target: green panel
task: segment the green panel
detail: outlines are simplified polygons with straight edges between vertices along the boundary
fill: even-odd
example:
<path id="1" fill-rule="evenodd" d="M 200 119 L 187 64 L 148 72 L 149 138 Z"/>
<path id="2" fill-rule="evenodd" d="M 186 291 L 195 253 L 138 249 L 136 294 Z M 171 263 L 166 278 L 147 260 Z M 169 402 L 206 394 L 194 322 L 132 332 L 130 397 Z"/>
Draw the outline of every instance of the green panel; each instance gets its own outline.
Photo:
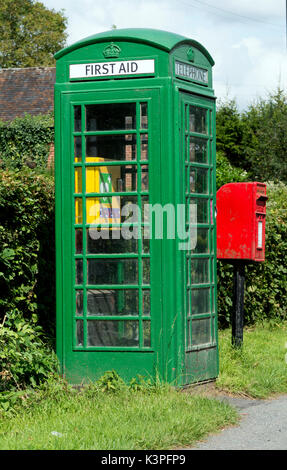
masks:
<path id="1" fill-rule="evenodd" d="M 96 380 L 103 376 L 106 371 L 114 369 L 119 372 L 122 378 L 128 382 L 138 374 L 144 377 L 150 378 L 154 378 L 160 366 L 156 361 L 155 354 L 151 352 L 145 354 L 134 352 L 133 354 L 123 351 L 119 354 L 111 353 L 109 359 L 109 368 L 107 369 L 105 361 L 99 361 L 99 353 L 94 351 L 90 351 L 88 352 L 75 352 L 67 356 L 63 370 L 66 379 L 71 383 L 78 384 Z"/>
<path id="2" fill-rule="evenodd" d="M 188 352 L 185 356 L 185 374 L 183 380 L 185 384 L 188 384 L 216 378 L 218 376 L 217 355 L 217 351 L 215 347 L 208 349 L 201 349 Z"/>

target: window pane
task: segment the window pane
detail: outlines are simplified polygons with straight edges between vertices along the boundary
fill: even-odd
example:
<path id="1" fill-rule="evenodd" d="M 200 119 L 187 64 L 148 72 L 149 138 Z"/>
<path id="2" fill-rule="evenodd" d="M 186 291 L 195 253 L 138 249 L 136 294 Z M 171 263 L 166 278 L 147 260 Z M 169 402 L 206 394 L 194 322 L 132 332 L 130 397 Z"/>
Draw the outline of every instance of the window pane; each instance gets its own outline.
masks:
<path id="1" fill-rule="evenodd" d="M 76 229 L 75 232 L 75 253 L 78 254 L 82 254 L 83 250 L 83 238 L 82 229 Z"/>
<path id="2" fill-rule="evenodd" d="M 199 107 L 194 106 L 190 106 L 189 117 L 189 131 L 198 133 L 207 134 L 207 109 L 206 109 Z"/>
<path id="3" fill-rule="evenodd" d="M 150 221 L 150 213 L 149 200 L 149 196 L 142 196 L 141 201 L 142 222 L 149 223 Z"/>
<path id="4" fill-rule="evenodd" d="M 83 314 L 83 291 L 81 290 L 77 290 L 76 293 L 76 315 L 78 316 L 82 316 Z"/>
<path id="5" fill-rule="evenodd" d="M 150 240 L 146 237 L 147 235 L 147 230 L 150 228 L 148 227 L 143 227 L 142 230 L 142 235 L 143 237 L 145 236 L 146 238 L 142 238 L 142 250 L 144 254 L 149 254 L 150 252 Z"/>
<path id="6" fill-rule="evenodd" d="M 86 204 L 87 224 L 117 224 L 127 222 L 131 224 L 138 222 L 138 215 L 137 196 L 107 196 L 105 197 L 90 197 L 86 198 Z"/>
<path id="7" fill-rule="evenodd" d="M 210 313 L 210 289 L 208 288 L 205 288 L 201 289 L 192 289 L 191 292 L 191 302 L 192 314 L 195 315 L 195 314 Z"/>
<path id="8" fill-rule="evenodd" d="M 210 320 L 209 318 L 207 319 L 193 320 L 192 323 L 192 346 L 208 343 L 210 342 L 211 338 Z"/>
<path id="9" fill-rule="evenodd" d="M 202 168 L 190 168 L 190 192 L 194 193 L 203 194 L 207 194 L 208 192 L 208 169 Z"/>
<path id="10" fill-rule="evenodd" d="M 139 220 L 140 215 L 137 196 L 120 196 L 121 219 L 121 223 L 124 223 L 123 222 L 132 224 L 133 223 L 137 223 Z"/>
<path id="11" fill-rule="evenodd" d="M 81 259 L 76 259 L 76 284 L 82 284 L 83 282 L 83 260 Z"/>
<path id="12" fill-rule="evenodd" d="M 95 259 L 88 259 L 88 284 L 138 284 L 138 259 L 107 259 L 103 260 Z"/>
<path id="13" fill-rule="evenodd" d="M 201 228 L 197 228 L 196 231 L 196 245 L 194 251 L 194 253 L 208 253 L 209 251 L 208 231 L 210 229 Z"/>
<path id="14" fill-rule="evenodd" d="M 136 103 L 111 103 L 113 104 L 108 104 L 86 105 L 86 130 L 89 131 L 112 130 L 136 129 Z"/>
<path id="15" fill-rule="evenodd" d="M 77 320 L 76 323 L 76 345 L 79 346 L 83 346 L 83 320 Z"/>
<path id="16" fill-rule="evenodd" d="M 186 282 L 188 286 L 190 283 L 190 260 L 188 259 L 186 259 Z"/>
<path id="17" fill-rule="evenodd" d="M 74 148 L 75 162 L 80 162 L 82 159 L 82 151 L 81 136 L 76 136 L 78 137 L 74 137 Z"/>
<path id="18" fill-rule="evenodd" d="M 80 167 L 76 167 L 75 170 L 75 193 L 82 193 L 82 168 Z"/>
<path id="19" fill-rule="evenodd" d="M 148 258 L 144 258 L 142 259 L 143 269 L 143 284 L 150 284 L 150 259 Z"/>
<path id="20" fill-rule="evenodd" d="M 140 103 L 140 128 L 143 129 L 147 129 L 148 127 L 147 107 L 147 103 Z"/>
<path id="21" fill-rule="evenodd" d="M 187 295 L 186 299 L 187 309 L 187 316 L 190 316 L 191 314 L 191 305 L 190 298 L 191 294 L 190 293 L 190 289 L 187 289 Z"/>
<path id="22" fill-rule="evenodd" d="M 94 161 L 96 162 L 99 161 L 119 160 L 120 161 L 124 160 L 131 161 L 136 159 L 136 136 L 133 134 L 128 134 L 124 135 L 108 135 L 90 136 L 86 136 L 86 158 L 87 162 Z"/>
<path id="23" fill-rule="evenodd" d="M 87 290 L 87 315 L 138 315 L 138 290 L 134 289 L 121 289 L 117 290 Z"/>
<path id="24" fill-rule="evenodd" d="M 143 160 L 148 160 L 148 134 L 141 134 L 141 154 L 140 159 Z"/>
<path id="25" fill-rule="evenodd" d="M 120 229 L 113 229 L 103 228 L 98 230 L 93 228 L 87 229 L 87 250 L 88 254 L 98 254 L 102 253 L 104 254 L 133 253 L 138 253 L 138 240 L 135 238 L 127 239 L 128 235 L 128 227 L 123 227 Z"/>
<path id="26" fill-rule="evenodd" d="M 146 347 L 150 347 L 151 345 L 151 325 L 150 321 L 143 321 L 143 346 Z"/>
<path id="27" fill-rule="evenodd" d="M 191 330 L 190 332 L 191 325 L 191 321 L 189 318 L 187 321 L 187 341 L 188 347 L 191 347 Z"/>
<path id="28" fill-rule="evenodd" d="M 83 222 L 83 211 L 82 202 L 82 198 L 75 198 L 75 223 L 78 224 L 82 224 Z"/>
<path id="29" fill-rule="evenodd" d="M 191 265 L 191 284 L 199 284 L 208 283 L 209 281 L 209 259 L 192 259 L 191 261 L 190 259 Z"/>
<path id="30" fill-rule="evenodd" d="M 207 140 L 193 137 L 190 137 L 189 152 L 189 159 L 191 162 L 202 163 L 208 163 L 208 149 Z"/>
<path id="31" fill-rule="evenodd" d="M 88 346 L 113 346 L 117 347 L 122 346 L 122 347 L 126 346 L 135 347 L 139 346 L 139 330 L 138 321 L 128 320 L 89 320 L 87 324 L 88 336 Z"/>
<path id="32" fill-rule="evenodd" d="M 141 179 L 141 191 L 148 191 L 149 189 L 149 180 L 148 169 L 148 165 L 142 165 L 141 168 L 141 174 L 142 172 Z"/>
<path id="33" fill-rule="evenodd" d="M 208 213 L 209 205 L 209 200 L 207 199 L 200 198 L 194 199 L 196 198 L 191 198 L 190 200 L 190 204 L 195 205 L 196 205 L 196 209 L 197 223 L 208 223 L 209 221 Z"/>
<path id="34" fill-rule="evenodd" d="M 88 224 L 111 224 L 115 223 L 119 224 L 121 222 L 120 215 L 120 196 L 111 197 L 107 197 L 99 198 L 86 198 L 86 216 Z"/>
<path id="35" fill-rule="evenodd" d="M 77 105 L 79 106 L 74 106 L 74 131 L 77 132 L 81 132 L 81 106 Z"/>
<path id="36" fill-rule="evenodd" d="M 137 167 L 134 165 L 129 165 L 127 166 L 106 166 L 100 167 L 98 166 L 86 168 L 86 193 L 103 193 L 136 191 L 137 187 Z M 103 197 L 101 202 L 107 202 Z"/>
<path id="37" fill-rule="evenodd" d="M 148 290 L 143 290 L 143 311 L 142 309 L 143 315 L 150 315 L 150 291 Z"/>

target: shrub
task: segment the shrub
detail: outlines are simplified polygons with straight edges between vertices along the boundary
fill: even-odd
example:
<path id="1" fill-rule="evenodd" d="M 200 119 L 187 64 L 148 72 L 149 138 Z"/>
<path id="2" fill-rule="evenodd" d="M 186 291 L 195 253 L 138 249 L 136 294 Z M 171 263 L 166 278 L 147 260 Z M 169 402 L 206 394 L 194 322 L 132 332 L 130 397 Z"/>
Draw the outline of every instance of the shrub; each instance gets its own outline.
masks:
<path id="1" fill-rule="evenodd" d="M 15 310 L 5 317 L 0 327 L 0 392 L 3 403 L 8 403 L 5 392 L 20 391 L 30 387 L 35 387 L 47 379 L 51 373 L 57 372 L 57 360 L 55 354 L 47 348 L 47 346 L 42 340 L 42 332 L 41 328 L 30 321 L 24 320 L 20 312 Z"/>
<path id="2" fill-rule="evenodd" d="M 27 114 L 22 118 L 17 118 L 9 123 L 0 121 L 0 161 L 2 169 L 21 169 L 23 166 L 26 167 L 42 169 L 47 167 L 48 158 L 50 145 L 54 139 L 53 117 L 51 114 L 47 115 L 42 115 L 32 116 Z"/>
<path id="3" fill-rule="evenodd" d="M 236 182 L 241 182 L 248 181 L 249 176 L 248 173 L 240 168 L 234 167 L 229 161 L 225 155 L 221 152 L 217 152 L 216 157 L 216 186 L 218 190 L 222 185 L 227 183 Z"/>
<path id="4" fill-rule="evenodd" d="M 16 310 L 20 312 L 25 319 L 38 319 L 45 328 L 46 333 L 50 332 L 52 336 L 55 324 L 55 275 L 54 270 L 55 266 L 54 257 L 54 183 L 51 177 L 39 174 L 29 169 L 19 171 L 0 171 L 0 211 L 1 215 L 0 228 L 0 288 L 1 292 L 0 307 L 0 323 L 5 315 Z"/>

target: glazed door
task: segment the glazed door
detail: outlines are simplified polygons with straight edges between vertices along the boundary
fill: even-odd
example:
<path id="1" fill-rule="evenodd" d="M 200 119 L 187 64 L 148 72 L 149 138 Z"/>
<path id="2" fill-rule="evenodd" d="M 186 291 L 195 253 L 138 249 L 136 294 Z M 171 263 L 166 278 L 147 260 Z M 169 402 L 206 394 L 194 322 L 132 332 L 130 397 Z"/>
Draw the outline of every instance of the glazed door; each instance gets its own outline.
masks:
<path id="1" fill-rule="evenodd" d="M 185 365 L 186 369 L 186 383 L 217 377 L 218 360 L 217 355 L 217 325 L 216 302 L 216 255 L 215 206 L 216 188 L 215 173 L 215 114 L 214 101 L 182 93 L 181 98 L 182 126 L 182 162 L 185 181 L 184 195 L 186 207 L 187 225 L 190 235 L 190 246 L 185 252 L 185 275 L 186 315 L 185 319 L 186 343 Z"/>
<path id="2" fill-rule="evenodd" d="M 63 206 L 62 210 L 63 294 L 62 334 L 63 338 L 63 372 L 71 382 L 77 383 L 85 379 L 95 380 L 106 371 L 115 369 L 126 381 L 137 375 L 154 376 L 160 360 L 161 307 L 160 303 L 161 279 L 161 252 L 149 237 L 149 224 L 144 209 L 145 204 L 160 200 L 160 154 L 159 97 L 157 91 L 127 91 L 68 94 L 64 96 L 62 110 L 66 117 L 63 130 L 63 171 L 62 188 Z"/>

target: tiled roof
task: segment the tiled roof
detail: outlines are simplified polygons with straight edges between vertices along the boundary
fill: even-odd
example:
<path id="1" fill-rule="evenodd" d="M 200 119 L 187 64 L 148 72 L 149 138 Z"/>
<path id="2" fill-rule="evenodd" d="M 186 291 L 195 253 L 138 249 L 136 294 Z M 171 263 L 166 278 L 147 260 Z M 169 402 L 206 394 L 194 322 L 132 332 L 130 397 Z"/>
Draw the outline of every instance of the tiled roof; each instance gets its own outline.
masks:
<path id="1" fill-rule="evenodd" d="M 54 97 L 55 67 L 33 67 L 29 68 L 20 68 L 0 69 L 0 120 L 5 121 L 10 121 L 17 117 L 23 117 L 25 113 L 33 115 L 41 114 L 45 114 L 52 111 L 54 107 Z"/>

